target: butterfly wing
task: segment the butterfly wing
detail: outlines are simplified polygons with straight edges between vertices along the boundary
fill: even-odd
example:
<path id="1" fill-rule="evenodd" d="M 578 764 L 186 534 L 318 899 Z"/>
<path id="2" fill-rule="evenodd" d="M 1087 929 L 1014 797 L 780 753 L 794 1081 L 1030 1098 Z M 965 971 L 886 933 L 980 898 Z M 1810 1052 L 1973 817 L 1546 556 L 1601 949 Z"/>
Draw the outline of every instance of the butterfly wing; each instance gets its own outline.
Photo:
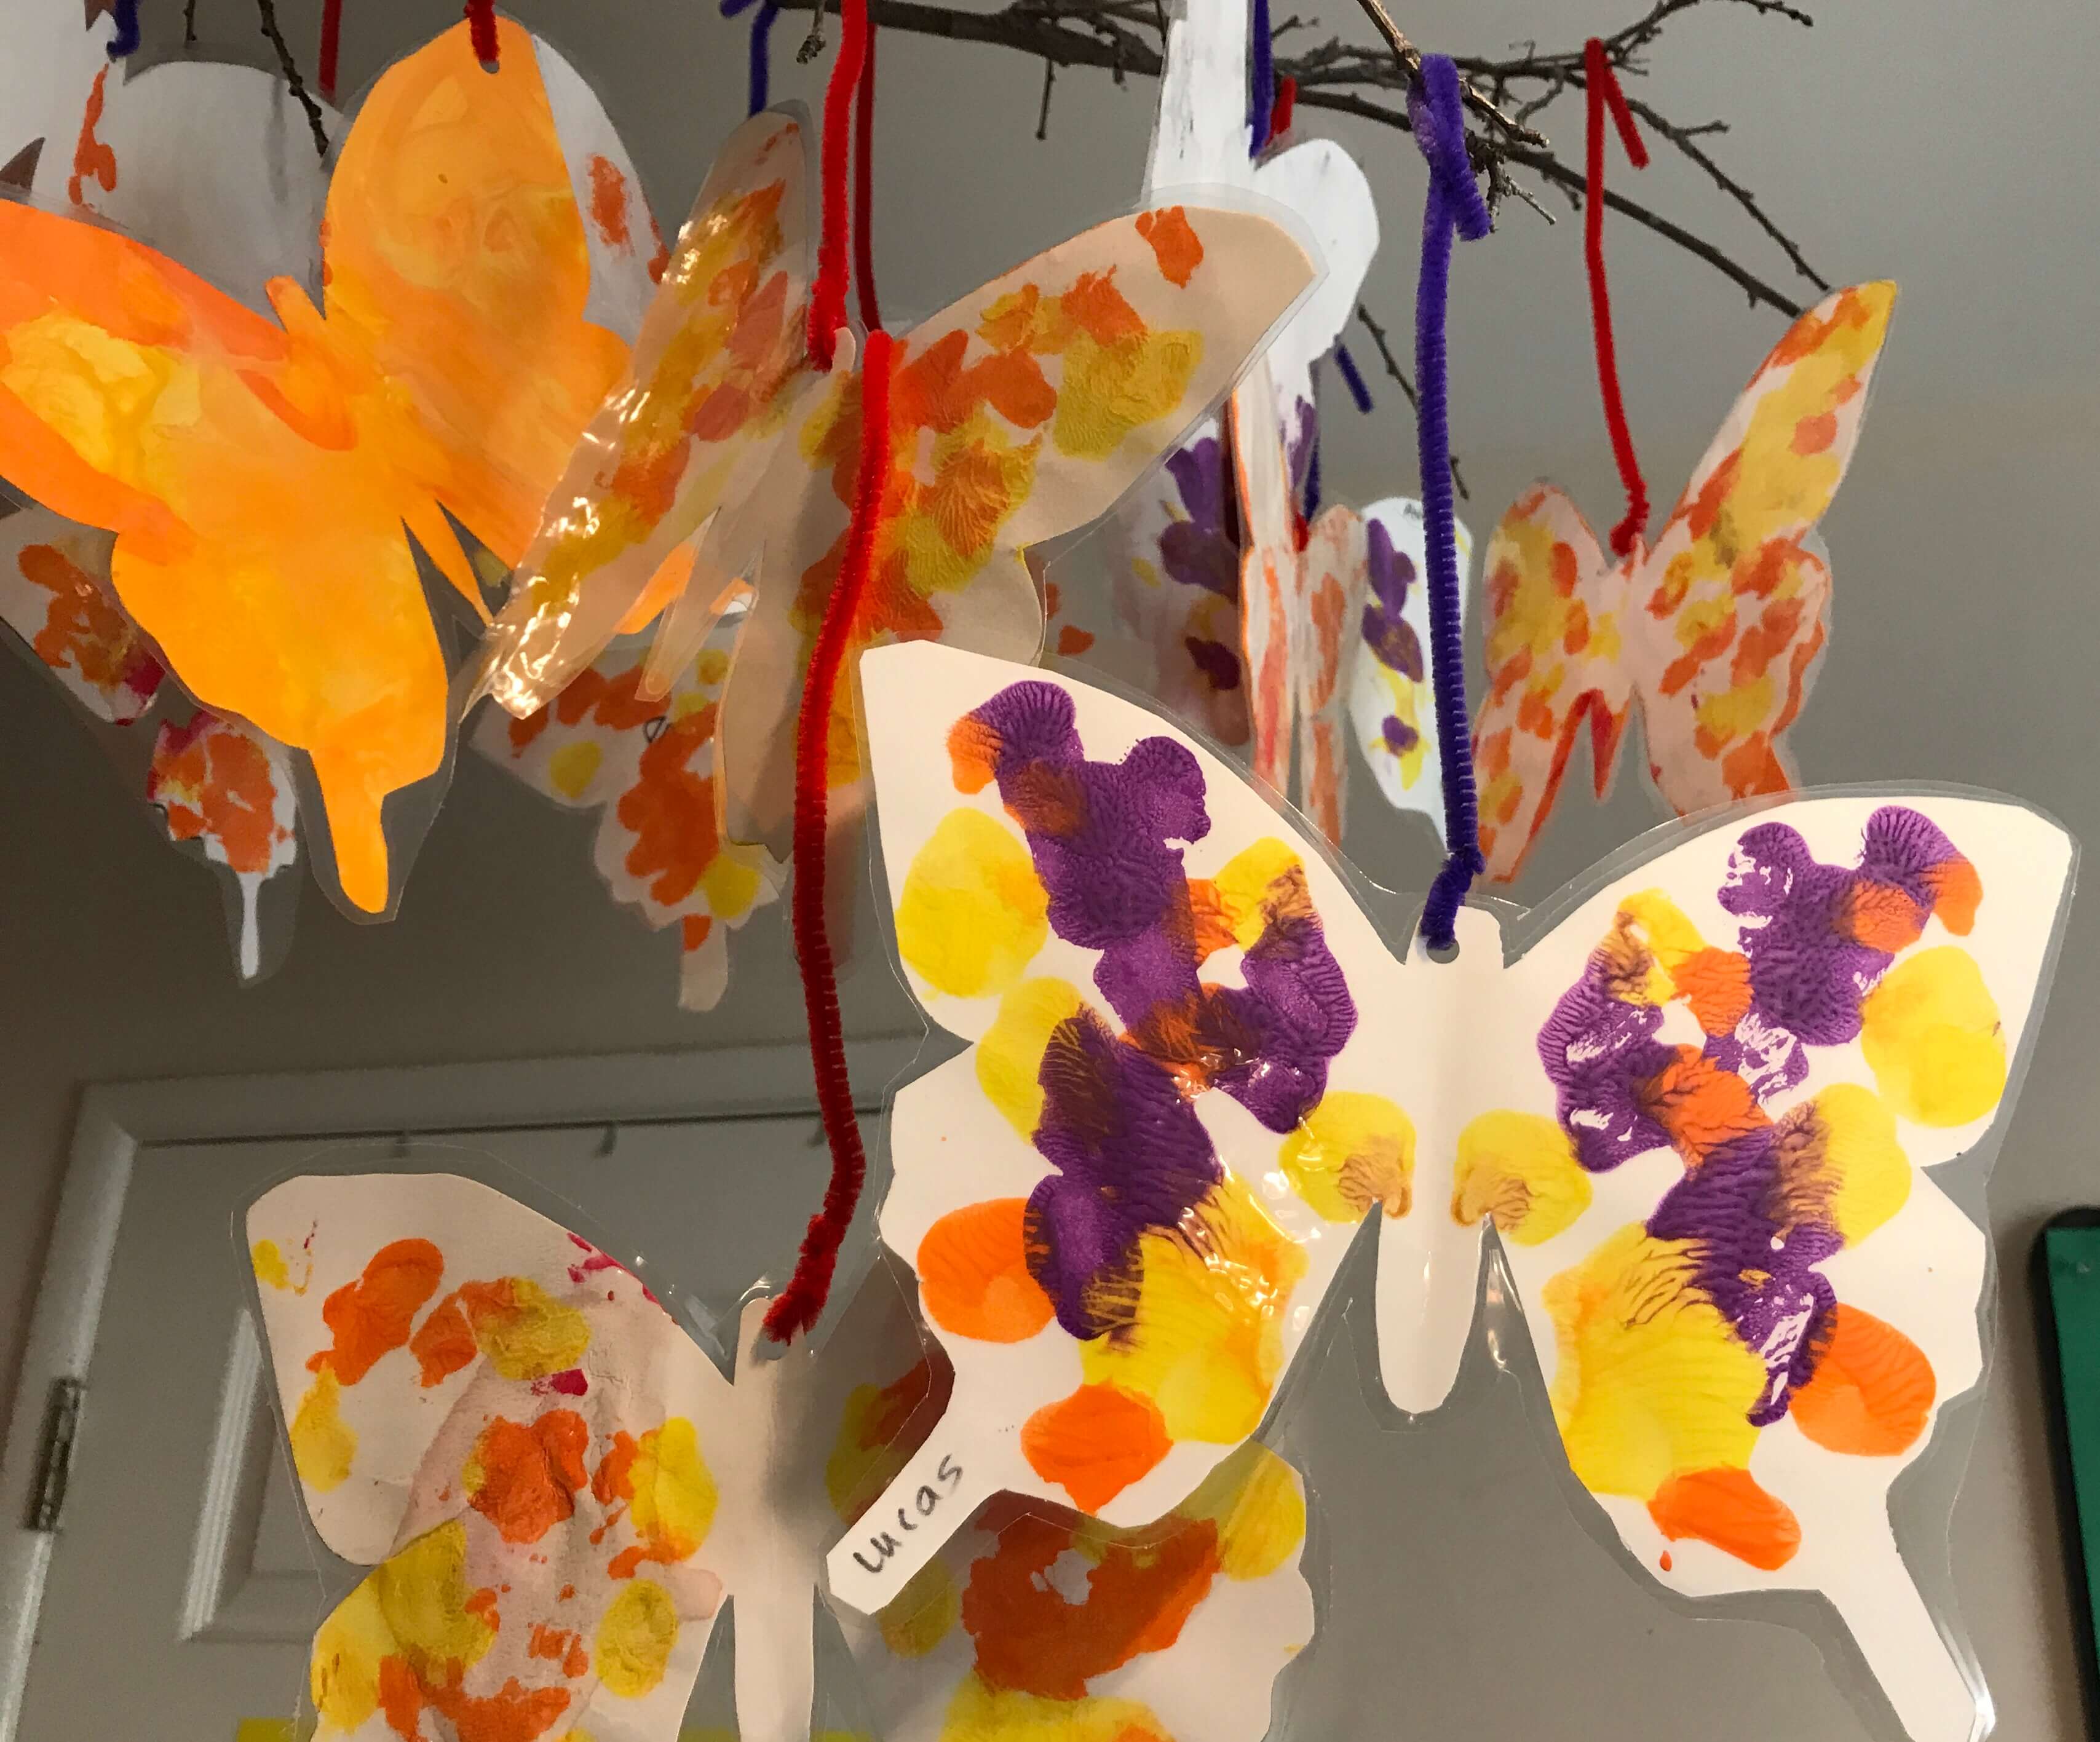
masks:
<path id="1" fill-rule="evenodd" d="M 1643 710 L 1651 774 L 1663 797 L 1683 814 L 1736 797 L 1787 790 L 1794 783 L 1780 741 L 1803 702 L 1824 641 L 1831 576 L 1813 535 L 1850 462 L 1896 293 L 1886 281 L 1840 290 L 1797 320 L 1759 368 L 1725 422 L 1634 580 L 1622 614 Z"/>
<path id="2" fill-rule="evenodd" d="M 723 505 L 751 495 L 765 472 L 798 392 L 807 379 L 805 329 L 812 240 L 808 223 L 806 144 L 796 116 L 770 111 L 748 121 L 730 138 L 702 189 L 646 315 L 629 373 L 596 412 L 554 492 L 488 641 L 480 683 L 514 714 L 527 715 L 596 657 L 666 558 Z"/>
<path id="3" fill-rule="evenodd" d="M 1273 1679 L 1313 1634 L 1312 1596 L 1300 1564 L 1308 1504 L 1302 1480 L 1286 1462 L 1260 1444 L 1247 1444 L 1220 1464 L 1193 1493 L 1154 1524 L 1123 1531 L 1017 1502 L 997 1502 L 942 1550 L 894 1601 L 873 1617 L 841 1616 L 883 1735 L 895 1742 L 936 1742 L 960 1734 L 1007 1742 L 1035 1736 L 1144 1738 L 1149 1742 L 1255 1742 L 1270 1731 Z M 1062 1580 L 1060 1565 L 1083 1568 L 1083 1579 Z"/>
<path id="4" fill-rule="evenodd" d="M 1330 1284 L 1355 1227 L 1377 1203 L 1395 1215 L 1410 1208 L 1414 1136 L 1396 1102 L 1416 1065 L 1405 1037 L 1440 1017 L 1433 997 L 1404 999 L 1390 955 L 1327 862 L 1238 774 L 1140 708 L 1078 683 L 944 647 L 881 650 L 862 669 L 898 950 L 929 1015 L 972 1046 L 898 1094 L 891 1122 L 895 1181 L 880 1212 L 884 1241 L 917 1269 L 922 1307 L 956 1369 L 955 1405 L 890 1492 L 831 1559 L 832 1590 L 856 1608 L 877 1608 L 984 1493 L 1006 1487 L 1132 1526 L 1193 1490 L 1256 1428 Z M 901 1502 L 911 1512 L 911 1536 L 888 1523 Z"/>
<path id="5" fill-rule="evenodd" d="M 298 855 L 293 772 L 283 750 L 246 723 L 198 709 L 183 725 L 164 720 L 157 727 L 145 787 L 148 800 L 161 810 L 170 842 L 192 846 L 207 862 L 219 869 L 231 887 L 229 908 L 237 970 L 244 981 L 253 981 L 281 957 L 281 947 L 265 948 L 262 885 L 297 866 Z"/>
<path id="6" fill-rule="evenodd" d="M 1225 388 L 1242 363 L 1312 281 L 1312 262 L 1283 230 L 1257 215 L 1173 205 L 1096 226 L 1002 276 L 914 330 L 899 346 L 891 395 L 892 473 L 867 593 L 854 632 L 853 647 L 932 637 L 1005 657 L 1032 658 L 1041 641 L 1041 604 L 1023 551 L 1099 517 Z M 843 553 L 859 444 L 857 381 L 829 390 L 783 456 L 781 501 L 770 523 L 793 527 L 767 554 L 771 581 L 760 587 L 726 702 L 723 734 L 732 833 L 785 851 L 792 814 L 793 728 L 810 650 Z M 831 809 L 839 833 L 850 840 L 866 797 L 850 686 L 840 686 L 830 752 Z"/>
<path id="7" fill-rule="evenodd" d="M 157 659 L 118 602 L 108 579 L 112 539 L 108 533 L 70 522 L 40 508 L 29 508 L 0 518 L 0 618 L 69 694 L 99 720 L 126 725 L 139 718 L 152 703 L 164 673 Z"/>
<path id="8" fill-rule="evenodd" d="M 1365 509 L 1365 585 L 1361 613 L 1354 624 L 1348 704 L 1353 734 L 1384 799 L 1396 809 L 1424 813 L 1442 832 L 1442 787 L 1437 724 L 1427 664 L 1429 641 L 1426 541 L 1421 504 L 1414 499 L 1387 498 Z M 1472 551 L 1471 534 L 1462 523 L 1455 527 L 1462 612 Z"/>
<path id="9" fill-rule="evenodd" d="M 474 732 L 474 748 L 544 795 L 567 806 L 600 811 L 594 862 L 616 901 L 638 908 L 653 927 L 678 926 L 683 952 L 680 1002 L 686 1009 L 711 1009 L 726 987 L 727 933 L 776 894 L 770 862 L 762 853 L 723 840 L 717 816 L 716 725 L 735 626 L 717 633 L 679 672 L 666 696 L 650 699 L 641 692 L 647 643 L 641 636 L 617 640 L 545 708 L 520 721 L 498 709 L 485 710 Z"/>
<path id="10" fill-rule="evenodd" d="M 1299 563 L 1299 589 L 1294 608 L 1292 660 L 1295 705 L 1298 724 L 1299 800 L 1320 834 L 1330 845 L 1339 846 L 1344 820 L 1348 768 L 1343 718 L 1348 695 L 1343 681 L 1345 655 L 1357 636 L 1370 589 L 1369 531 L 1365 517 L 1339 504 L 1324 510 L 1312 523 Z"/>
<path id="11" fill-rule="evenodd" d="M 1614 566 L 1572 501 L 1555 486 L 1535 485 L 1505 513 L 1489 540 L 1485 561 L 1487 689 L 1475 721 L 1473 751 L 1480 793 L 1480 836 L 1490 878 L 1513 881 L 1551 809 L 1581 726 L 1589 724 L 1596 788 L 1601 797 L 1608 789 L 1632 698 L 1624 569 Z"/>
<path id="12" fill-rule="evenodd" d="M 1234 395 L 1231 402 L 1232 448 L 1242 524 L 1238 590 L 1246 684 L 1248 687 L 1253 774 L 1279 794 L 1288 792 L 1295 719 L 1293 620 L 1299 590 L 1300 561 L 1282 433 L 1274 417 L 1274 386 L 1264 359 Z"/>
<path id="13" fill-rule="evenodd" d="M 587 1733 L 634 1742 L 672 1742 L 724 1589 L 712 1532 L 719 1496 L 710 1438 L 728 1387 L 707 1359 L 634 1278 L 588 1243 L 492 1189 L 455 1175 L 368 1175 L 294 1177 L 255 1202 L 246 1220 L 271 1366 L 307 1515 L 331 1550 L 374 1570 L 322 1624 L 315 1643 L 311 1683 L 322 1736 L 385 1742 L 429 1713 L 461 1735 Z"/>
<path id="14" fill-rule="evenodd" d="M 1469 1118 L 1423 1182 L 1423 1198 L 1451 1227 L 1494 1223 L 1546 1377 L 1568 1462 L 1652 1577 L 1688 1595 L 1775 1588 L 1820 1590 L 1835 1605 L 1916 1742 L 1970 1737 L 1978 1701 L 1906 1571 L 1888 1517 L 1890 1484 L 1927 1444 L 1941 1408 L 1977 1383 L 1988 1240 L 1932 1173 L 1978 1149 L 2005 1111 L 2033 1028 L 2071 873 L 2073 844 L 2053 822 L 2006 800 L 1938 796 L 1808 797 L 1724 820 L 1607 881 L 1506 971 L 1484 914 L 1467 1020 L 1456 1073 L 1468 1082 Z M 1419 1258 L 1396 1254 L 1380 1268 L 1379 1338 L 1390 1380 L 1418 1335 L 1412 1307 L 1386 1299 L 1388 1281 L 1414 1290 Z"/>

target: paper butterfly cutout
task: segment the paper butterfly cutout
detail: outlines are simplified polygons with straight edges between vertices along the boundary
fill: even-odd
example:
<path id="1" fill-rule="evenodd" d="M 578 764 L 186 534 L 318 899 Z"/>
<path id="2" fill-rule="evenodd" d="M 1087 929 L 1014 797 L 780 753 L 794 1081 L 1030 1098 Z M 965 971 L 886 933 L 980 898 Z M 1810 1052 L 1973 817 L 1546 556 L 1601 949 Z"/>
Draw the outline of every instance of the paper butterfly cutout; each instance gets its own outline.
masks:
<path id="1" fill-rule="evenodd" d="M 929 1015 L 970 1046 L 896 1096 L 882 1238 L 918 1270 L 923 1309 L 955 1365 L 954 1404 L 871 1518 L 946 1466 L 963 1471 L 959 1502 L 1001 1488 L 1063 1498 L 1115 1524 L 1148 1515 L 1199 1480 L 1261 1422 L 1359 1222 L 1379 1206 L 1377 1321 L 1383 1383 L 1401 1409 L 1432 1409 L 1447 1395 L 1473 1319 L 1484 1224 L 1495 1223 L 1549 1384 L 1566 1456 L 1637 1560 L 1680 1593 L 1805 1587 L 1829 1595 L 1917 1742 L 1969 1736 L 1976 1698 L 1906 1574 L 1886 1513 L 1890 1481 L 1924 1446 L 1939 1404 L 1976 1382 L 1985 1239 L 1926 1172 L 1972 1150 L 1999 1114 L 2028 1036 L 2071 876 L 2073 844 L 2050 822 L 2005 800 L 1944 796 L 1802 797 L 1670 839 L 1555 905 L 1568 916 L 1507 964 L 1493 915 L 1464 909 L 1457 961 L 1395 960 L 1330 866 L 1233 770 L 1140 708 L 1073 681 L 938 647 L 907 647 L 867 660 L 863 684 L 898 952 Z M 832 1592 L 856 1607 L 884 1602 L 932 1550 L 934 1529 L 877 1555 L 863 1527 L 831 1555 Z"/>
<path id="2" fill-rule="evenodd" d="M 635 1277 L 592 1245 L 487 1186 L 452 1175 L 299 1176 L 258 1199 L 246 1221 L 271 1365 L 307 1512 L 334 1553 L 374 1569 L 322 1624 L 314 1645 L 311 1689 L 323 1740 L 537 1742 L 587 1734 L 604 1742 L 673 1742 L 722 1602 L 735 1603 L 738 1729 L 746 1742 L 792 1742 L 810 1733 L 813 1599 L 822 1546 L 893 1473 L 946 1392 L 893 1277 L 878 1266 L 821 1353 L 756 1358 L 761 1312 L 747 1308 L 732 1385 Z M 1011 1533 L 968 1568 L 961 1630 L 975 1643 L 974 1667 L 951 1645 L 934 1581 L 861 1646 L 869 1660 L 891 1656 L 891 1697 L 946 1696 L 995 1718 L 1115 1714 L 1127 1735 L 1187 1742 L 1258 1733 L 1249 1711 L 1230 1732 L 1161 1728 L 1140 1701 L 1198 1709 L 1215 1641 L 1236 1639 L 1235 1685 L 1265 1716 L 1268 1681 L 1309 1630 L 1309 1596 L 1296 1568 L 1304 1499 L 1289 1466 L 1267 1455 L 1245 1460 L 1143 1539 L 1148 1546 L 1016 1510 Z M 1058 1618 L 1026 1600 L 1042 1547 L 1060 1533 L 1072 1550 L 1100 1558 L 1090 1602 Z M 1119 1698 L 1091 1697 L 1087 1681 L 1136 1657 Z M 1056 1686 L 1043 1685 L 1045 1631 L 1064 1649 Z M 937 1652 L 923 1672 L 903 1660 Z"/>
<path id="3" fill-rule="evenodd" d="M 694 581 L 664 629 L 672 637 L 686 607 L 736 576 L 757 576 L 757 595 L 738 650 L 721 731 L 730 835 L 785 855 L 792 805 L 792 729 L 809 651 L 845 543 L 859 441 L 858 378 L 849 356 L 819 377 L 804 347 L 810 273 L 806 155 L 795 117 L 769 111 L 730 137 L 695 219 L 682 235 L 629 377 L 607 401 L 557 499 L 495 635 L 480 682 L 509 709 L 527 712 L 598 647 L 654 557 L 704 525 Z M 1167 206 L 1096 227 L 985 286 L 901 339 L 891 399 L 893 465 L 871 586 L 854 646 L 933 636 L 1017 658 L 1033 655 L 1042 636 L 1042 606 L 1021 551 L 1100 514 L 1231 377 L 1313 278 L 1311 261 L 1268 219 L 1193 206 Z M 835 843 L 851 840 L 863 796 L 849 690 L 833 722 L 830 805 Z"/>
<path id="4" fill-rule="evenodd" d="M 398 896 L 400 866 L 382 818 L 388 798 L 443 771 L 448 737 L 448 677 L 417 562 L 426 559 L 478 614 L 480 589 L 448 515 L 506 562 L 515 559 L 586 418 L 625 362 L 626 342 L 591 313 L 624 302 L 596 288 L 621 257 L 591 240 L 554 102 L 589 103 L 580 82 L 523 30 L 504 24 L 501 72 L 483 71 L 461 24 L 395 66 L 373 88 L 342 145 L 328 188 L 320 309 L 287 277 L 267 284 L 273 323 L 154 249 L 82 221 L 21 205 L 0 205 L 0 473 L 54 511 L 117 533 L 111 574 L 122 604 L 190 691 L 215 712 L 245 720 L 300 756 L 322 797 L 336 884 L 354 909 L 383 914 Z"/>
<path id="5" fill-rule="evenodd" d="M 1438 732 L 1427 667 L 1428 623 L 1426 539 L 1421 504 L 1414 499 L 1388 497 L 1362 511 L 1361 612 L 1353 624 L 1354 646 L 1347 680 L 1347 707 L 1352 732 L 1383 797 L 1394 809 L 1424 812 L 1441 826 L 1442 792 Z M 1471 571 L 1472 545 L 1470 531 L 1461 523 L 1454 523 L 1463 620 L 1464 578 Z M 1357 560 L 1353 541 L 1348 554 Z"/>
<path id="6" fill-rule="evenodd" d="M 1825 638 L 1831 575 L 1815 531 L 1849 464 L 1896 293 L 1893 284 L 1877 282 L 1838 291 L 1796 321 L 1751 379 L 1652 546 L 1641 541 L 1622 562 L 1610 558 L 1568 496 L 1551 485 L 1535 485 L 1505 514 L 1486 550 L 1488 689 L 1474 731 L 1482 845 L 1491 878 L 1513 880 L 1552 805 L 1580 728 L 1588 721 L 1597 794 L 1608 793 L 1626 723 L 1638 706 L 1654 787 L 1680 815 L 1737 798 L 1789 790 L 1794 779 L 1781 742 L 1806 696 Z"/>
<path id="7" fill-rule="evenodd" d="M 678 926 L 683 955 L 678 1003 L 690 1011 L 712 1008 L 726 989 L 728 933 L 778 894 L 773 865 L 764 852 L 726 841 L 720 828 L 717 735 L 720 699 L 739 620 L 734 618 L 684 664 L 668 695 L 653 700 L 641 694 L 648 641 L 639 635 L 620 638 L 542 709 L 521 721 L 499 709 L 485 710 L 472 735 L 476 749 L 558 804 L 601 811 L 594 859 L 615 901 L 638 908 L 652 927 Z"/>
<path id="8" fill-rule="evenodd" d="M 40 3 L 19 9 L 11 21 L 12 51 L 0 73 L 0 187 L 26 188 L 31 185 L 46 152 L 61 157 L 70 148 L 71 127 L 78 110 L 68 108 L 76 87 L 84 90 L 96 73 L 108 66 L 108 45 L 113 35 L 113 24 L 102 20 L 107 7 L 91 2 L 82 11 L 64 0 L 40 0 Z"/>

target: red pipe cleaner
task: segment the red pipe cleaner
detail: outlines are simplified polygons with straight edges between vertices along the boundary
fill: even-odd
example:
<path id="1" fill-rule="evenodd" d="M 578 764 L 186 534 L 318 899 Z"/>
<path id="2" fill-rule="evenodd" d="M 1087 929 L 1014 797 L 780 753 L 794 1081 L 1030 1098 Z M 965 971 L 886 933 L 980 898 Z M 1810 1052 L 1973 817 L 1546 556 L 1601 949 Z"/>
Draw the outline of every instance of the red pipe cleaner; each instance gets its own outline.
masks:
<path id="1" fill-rule="evenodd" d="M 321 98 L 333 104 L 336 98 L 342 0 L 324 0 L 317 66 L 317 84 Z"/>
<path id="2" fill-rule="evenodd" d="M 845 323 L 849 268 L 848 160 L 854 97 L 866 58 L 868 31 L 867 0 L 843 0 L 841 45 L 825 91 L 820 171 L 822 218 L 817 276 L 811 292 L 808 349 L 818 369 L 828 372 L 834 355 L 836 336 Z"/>
<path id="3" fill-rule="evenodd" d="M 1298 85 L 1295 77 L 1283 76 L 1277 79 L 1271 114 L 1269 139 L 1272 142 L 1280 138 L 1288 131 L 1292 124 L 1298 92 Z"/>
<path id="4" fill-rule="evenodd" d="M 1587 106 L 1585 247 L 1600 394 L 1615 458 L 1628 499 L 1627 514 L 1611 532 L 1610 545 L 1616 555 L 1625 558 L 1645 528 L 1651 509 L 1626 414 L 1617 368 L 1604 254 L 1604 115 L 1608 105 L 1629 161 L 1636 170 L 1647 166 L 1649 156 L 1601 41 L 1593 36 L 1584 46 Z"/>
<path id="5" fill-rule="evenodd" d="M 476 57 L 484 70 L 492 73 L 499 68 L 499 42 L 494 0 L 465 0 L 465 14 L 470 23 L 471 42 Z"/>
<path id="6" fill-rule="evenodd" d="M 878 328 L 869 333 L 861 373 L 861 446 L 852 523 L 836 584 L 827 602 L 809 667 L 796 726 L 791 922 L 803 984 L 819 1109 L 832 1157 L 832 1174 L 822 1205 L 808 1224 L 792 1277 L 765 1314 L 765 1331 L 783 1344 L 813 1326 L 824 1309 L 840 1245 L 852 1219 L 865 1179 L 866 1161 L 854 1112 L 825 910 L 830 733 L 835 699 L 870 576 L 891 461 L 889 399 L 894 347 L 891 336 Z"/>
<path id="7" fill-rule="evenodd" d="M 854 267 L 862 324 L 871 333 L 881 325 L 876 286 L 871 246 L 872 132 L 876 43 L 874 21 L 867 21 L 864 51 L 858 80 L 854 122 L 855 175 L 854 202 Z"/>

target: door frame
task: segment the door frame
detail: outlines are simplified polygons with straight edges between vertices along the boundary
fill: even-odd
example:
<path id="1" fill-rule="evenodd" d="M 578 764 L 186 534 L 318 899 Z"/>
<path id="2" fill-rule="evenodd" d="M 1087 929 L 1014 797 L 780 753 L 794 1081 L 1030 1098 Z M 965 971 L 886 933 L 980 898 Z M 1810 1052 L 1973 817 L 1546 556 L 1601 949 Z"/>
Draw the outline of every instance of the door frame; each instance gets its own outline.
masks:
<path id="1" fill-rule="evenodd" d="M 816 1105 L 806 1045 L 796 1041 L 730 1048 L 293 1074 L 164 1079 L 91 1085 L 82 1092 L 49 1248 L 33 1303 L 20 1375 L 0 1453 L 0 1742 L 15 1742 L 55 1534 L 29 1528 L 48 1409 L 61 1381 L 86 1382 L 131 1177 L 142 1154 L 157 1146 L 227 1140 L 430 1137 L 491 1129 L 607 1127 L 814 1113 Z M 864 1111 L 879 1111 L 925 1046 L 925 1033 L 868 1036 L 849 1045 L 849 1060 Z"/>

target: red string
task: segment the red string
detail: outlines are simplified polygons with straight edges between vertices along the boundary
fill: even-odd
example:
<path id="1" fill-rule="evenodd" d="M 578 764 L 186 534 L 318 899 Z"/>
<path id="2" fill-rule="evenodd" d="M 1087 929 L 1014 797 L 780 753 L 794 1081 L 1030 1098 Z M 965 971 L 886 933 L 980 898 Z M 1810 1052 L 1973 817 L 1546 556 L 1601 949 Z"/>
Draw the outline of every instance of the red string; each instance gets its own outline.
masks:
<path id="1" fill-rule="evenodd" d="M 324 0 L 317 69 L 317 84 L 321 97 L 332 104 L 336 98 L 342 0 Z"/>
<path id="2" fill-rule="evenodd" d="M 484 69 L 493 72 L 499 68 L 498 33 L 494 0 L 465 0 L 465 14 L 470 23 L 471 44 L 477 59 Z"/>
<path id="3" fill-rule="evenodd" d="M 812 288 L 810 312 L 809 351 L 818 370 L 830 370 L 837 333 L 845 324 L 849 259 L 848 219 L 848 160 L 854 98 L 866 61 L 868 37 L 867 0 L 844 0 L 841 46 L 826 89 L 821 153 L 821 227 L 817 278 Z"/>
<path id="4" fill-rule="evenodd" d="M 871 332 L 880 326 L 871 246 L 872 132 L 876 42 L 874 20 L 867 20 L 864 53 L 858 80 L 854 122 L 855 171 L 854 209 L 854 268 L 862 327 Z"/>
<path id="5" fill-rule="evenodd" d="M 1297 80 L 1289 75 L 1278 77 L 1271 115 L 1270 140 L 1274 141 L 1287 133 L 1292 123 L 1298 91 Z"/>
<path id="6" fill-rule="evenodd" d="M 851 1222 L 865 1180 L 866 1162 L 853 1104 L 826 913 L 828 763 L 833 706 L 871 572 L 891 460 L 889 403 L 893 349 L 891 336 L 877 328 L 870 333 L 861 373 L 861 447 L 852 523 L 836 584 L 827 602 L 810 664 L 797 720 L 791 920 L 803 985 L 819 1109 L 832 1157 L 832 1174 L 822 1205 L 808 1225 L 793 1276 L 767 1312 L 764 1329 L 774 1340 L 785 1343 L 811 1327 L 823 1312 L 841 1242 Z"/>
<path id="7" fill-rule="evenodd" d="M 1611 548 L 1623 558 L 1644 530 L 1649 516 L 1648 497 L 1626 418 L 1617 368 L 1603 247 L 1604 149 L 1604 115 L 1608 107 L 1629 161 L 1636 170 L 1646 167 L 1649 157 L 1601 41 L 1593 36 L 1584 46 L 1587 108 L 1585 245 L 1600 394 L 1614 456 L 1629 501 L 1626 515 L 1611 533 Z"/>

